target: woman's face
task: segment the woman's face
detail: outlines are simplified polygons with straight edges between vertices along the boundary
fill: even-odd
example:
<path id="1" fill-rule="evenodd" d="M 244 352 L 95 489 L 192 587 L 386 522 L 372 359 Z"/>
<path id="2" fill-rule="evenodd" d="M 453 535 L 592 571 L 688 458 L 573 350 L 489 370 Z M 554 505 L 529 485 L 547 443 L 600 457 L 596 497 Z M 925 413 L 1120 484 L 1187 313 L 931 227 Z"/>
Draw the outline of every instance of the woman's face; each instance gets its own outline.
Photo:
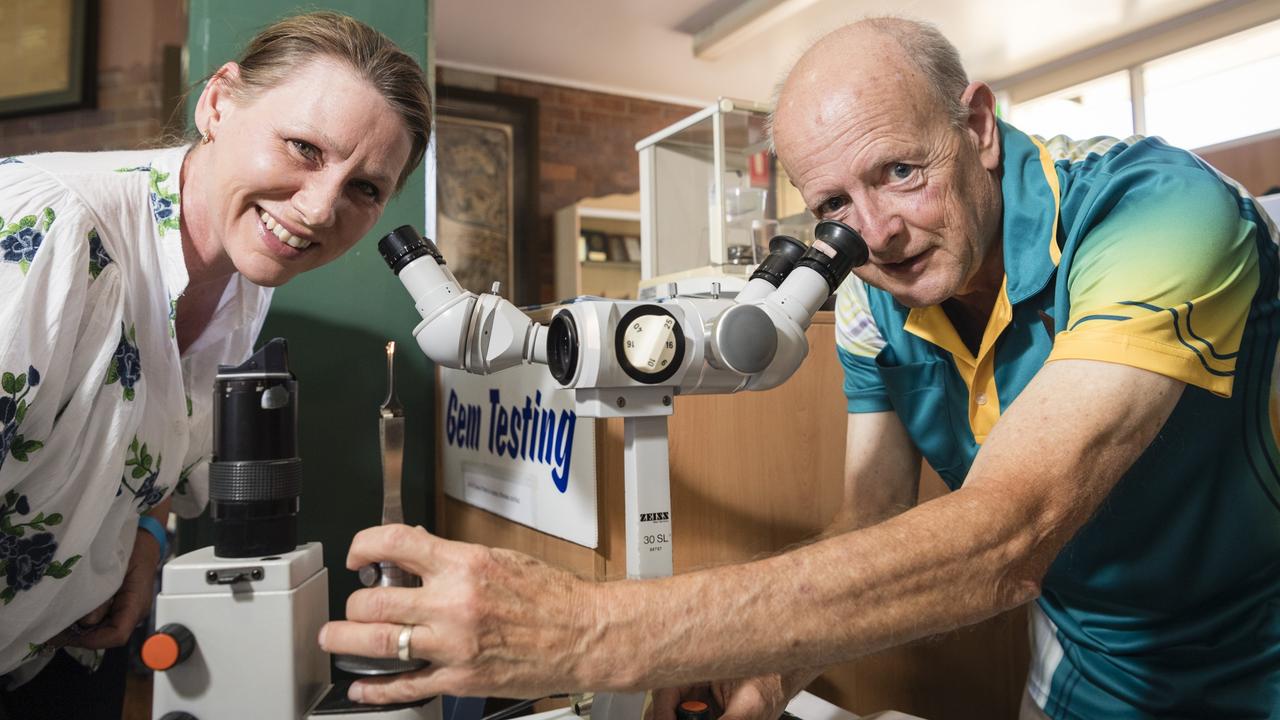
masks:
<path id="1" fill-rule="evenodd" d="M 402 119 L 376 89 L 340 62 L 321 59 L 300 66 L 288 81 L 244 100 L 232 97 L 222 77 L 209 82 L 195 113 L 198 127 L 209 132 L 213 140 L 192 151 L 204 156 L 187 166 L 185 193 L 197 193 L 199 206 L 184 210 L 193 245 L 206 265 L 226 267 L 227 263 L 255 284 L 272 287 L 338 258 L 362 238 L 378 220 L 409 156 L 412 140 Z M 220 71 L 234 81 L 239 69 L 230 63 Z"/>

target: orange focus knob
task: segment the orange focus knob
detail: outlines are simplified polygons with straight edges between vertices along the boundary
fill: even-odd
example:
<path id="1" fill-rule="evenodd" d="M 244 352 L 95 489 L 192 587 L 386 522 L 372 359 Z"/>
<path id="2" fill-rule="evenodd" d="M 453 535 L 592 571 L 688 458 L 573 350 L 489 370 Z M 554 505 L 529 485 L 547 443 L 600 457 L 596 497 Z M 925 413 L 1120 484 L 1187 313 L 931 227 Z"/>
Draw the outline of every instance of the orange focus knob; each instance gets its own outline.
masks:
<path id="1" fill-rule="evenodd" d="M 677 709 L 677 716 L 678 720 L 711 720 L 711 715 L 710 710 L 707 704 L 701 701 L 695 700 L 687 700 L 680 703 Z"/>
<path id="2" fill-rule="evenodd" d="M 172 623 L 164 626 L 147 638 L 141 649 L 141 655 L 144 665 L 156 671 L 168 670 L 189 657 L 195 646 L 195 639 L 191 631 L 181 624 Z"/>

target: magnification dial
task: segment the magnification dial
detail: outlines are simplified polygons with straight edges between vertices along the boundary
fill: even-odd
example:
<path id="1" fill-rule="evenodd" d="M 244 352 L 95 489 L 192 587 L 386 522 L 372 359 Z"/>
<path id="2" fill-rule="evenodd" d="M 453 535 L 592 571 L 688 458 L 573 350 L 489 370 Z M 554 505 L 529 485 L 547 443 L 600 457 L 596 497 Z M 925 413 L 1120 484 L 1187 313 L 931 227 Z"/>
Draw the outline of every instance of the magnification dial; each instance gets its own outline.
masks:
<path id="1" fill-rule="evenodd" d="M 661 384 L 672 377 L 684 359 L 685 342 L 682 330 L 676 318 L 666 309 L 658 305 L 637 306 L 625 314 L 619 323 L 616 336 L 615 347 L 619 364 L 627 375 L 636 381 L 648 384 Z"/>

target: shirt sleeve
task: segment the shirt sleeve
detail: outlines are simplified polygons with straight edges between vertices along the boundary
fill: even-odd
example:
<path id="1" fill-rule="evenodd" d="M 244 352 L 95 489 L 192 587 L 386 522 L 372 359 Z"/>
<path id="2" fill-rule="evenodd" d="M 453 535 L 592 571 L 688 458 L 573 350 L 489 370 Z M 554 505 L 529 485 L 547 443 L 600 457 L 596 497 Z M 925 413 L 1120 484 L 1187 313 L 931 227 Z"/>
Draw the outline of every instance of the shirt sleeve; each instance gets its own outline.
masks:
<path id="1" fill-rule="evenodd" d="M 1127 173 L 1128 178 L 1111 180 L 1122 189 L 1101 193 L 1096 202 L 1106 213 L 1083 238 L 1068 271 L 1070 312 L 1066 330 L 1057 334 L 1049 360 L 1088 359 L 1118 363 L 1159 373 L 1225 397 L 1231 394 L 1237 355 L 1252 299 L 1258 287 L 1259 273 L 1254 224 L 1241 218 L 1235 197 L 1218 177 L 1205 167 L 1162 167 Z"/>
<path id="2" fill-rule="evenodd" d="M 844 371 L 843 387 L 847 400 L 847 408 L 849 413 L 864 413 L 888 411 L 892 409 L 886 389 L 881 379 L 875 359 L 885 344 L 872 316 L 864 282 L 851 274 L 838 290 L 836 308 L 836 327 L 837 353 Z"/>
<path id="3" fill-rule="evenodd" d="M 0 289 L 0 452 L 0 492 L 11 495 L 35 466 L 39 455 L 50 451 L 45 445 L 65 397 L 73 367 L 77 338 L 88 309 L 90 289 L 95 277 L 90 268 L 89 240 L 92 224 L 77 200 L 57 188 L 39 172 L 12 161 L 0 167 Z"/>

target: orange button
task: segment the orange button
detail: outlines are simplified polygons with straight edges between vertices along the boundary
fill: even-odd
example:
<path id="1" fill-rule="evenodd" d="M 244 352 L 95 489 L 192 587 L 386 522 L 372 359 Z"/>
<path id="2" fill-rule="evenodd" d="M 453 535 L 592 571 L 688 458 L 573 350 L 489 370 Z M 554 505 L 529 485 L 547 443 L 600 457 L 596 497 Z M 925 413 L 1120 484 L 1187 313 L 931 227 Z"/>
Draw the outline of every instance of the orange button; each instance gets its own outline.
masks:
<path id="1" fill-rule="evenodd" d="M 166 633 L 156 633 L 147 638 L 142 647 L 141 654 L 144 664 L 151 669 L 158 671 L 164 671 L 174 666 L 179 661 L 180 651 L 178 640 Z"/>
<path id="2" fill-rule="evenodd" d="M 708 710 L 707 704 L 703 702 L 695 700 L 687 700 L 680 703 L 680 709 L 694 713 L 700 713 Z"/>

